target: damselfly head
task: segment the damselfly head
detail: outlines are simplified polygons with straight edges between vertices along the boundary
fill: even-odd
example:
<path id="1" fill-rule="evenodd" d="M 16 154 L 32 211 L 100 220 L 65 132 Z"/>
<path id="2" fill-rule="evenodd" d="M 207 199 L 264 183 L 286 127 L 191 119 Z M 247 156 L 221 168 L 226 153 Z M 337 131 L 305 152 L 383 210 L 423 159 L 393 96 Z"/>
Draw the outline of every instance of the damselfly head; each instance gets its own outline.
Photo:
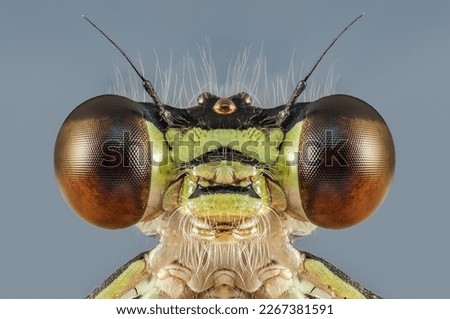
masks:
<path id="1" fill-rule="evenodd" d="M 329 45 L 303 79 L 299 81 L 290 98 L 277 106 L 262 105 L 253 86 L 231 86 L 230 92 L 224 93 L 216 85 L 204 84 L 194 76 L 196 85 L 207 91 L 200 94 L 193 106 L 191 99 L 202 91 L 191 89 L 195 93 L 186 97 L 187 103 L 180 108 L 173 107 L 161 101 L 151 82 L 144 78 L 122 49 L 91 21 L 85 18 L 106 37 L 125 57 L 142 80 L 143 87 L 152 99 L 153 103 L 139 102 L 117 95 L 98 96 L 81 104 L 67 117 L 57 136 L 54 158 L 55 171 L 60 190 L 68 202 L 83 219 L 100 227 L 114 229 L 136 225 L 145 235 L 158 235 L 162 238 L 156 248 L 121 268 L 93 296 L 104 298 L 352 298 L 378 297 L 353 282 L 339 271 L 322 260 L 296 250 L 291 241 L 294 237 L 308 235 L 317 227 L 337 229 L 353 226 L 369 217 L 385 197 L 392 181 L 395 163 L 394 143 L 388 127 L 377 111 L 364 101 L 348 95 L 329 95 L 310 102 L 296 102 L 306 87 L 308 79 L 325 54 L 337 40 L 361 15 L 352 21 Z M 255 106 L 249 93 L 240 90 L 254 93 Z M 233 82 L 244 83 L 231 76 Z"/>
<path id="2" fill-rule="evenodd" d="M 143 225 L 164 213 L 189 216 L 180 220 L 190 222 L 192 235 L 210 239 L 225 238 L 251 238 L 266 231 L 259 226 L 274 217 L 279 222 L 285 214 L 304 224 L 309 223 L 322 227 L 337 229 L 355 225 L 371 215 L 386 195 L 393 177 L 395 162 L 394 144 L 388 128 L 381 116 L 368 104 L 357 98 L 345 95 L 331 95 L 312 102 L 296 103 L 297 98 L 306 87 L 306 81 L 329 48 L 358 17 L 349 24 L 331 43 L 296 89 L 286 104 L 271 108 L 254 107 L 250 94 L 243 92 L 227 97 L 220 97 L 206 91 L 197 97 L 197 105 L 181 109 L 172 107 L 161 102 L 151 83 L 138 73 L 154 103 L 138 103 L 124 97 L 112 95 L 99 96 L 83 103 L 72 112 L 61 127 L 55 146 L 55 170 L 61 191 L 77 213 L 92 224 L 107 228 L 123 228 L 136 224 Z M 126 55 L 109 37 L 105 35 L 120 51 L 132 63 Z"/>

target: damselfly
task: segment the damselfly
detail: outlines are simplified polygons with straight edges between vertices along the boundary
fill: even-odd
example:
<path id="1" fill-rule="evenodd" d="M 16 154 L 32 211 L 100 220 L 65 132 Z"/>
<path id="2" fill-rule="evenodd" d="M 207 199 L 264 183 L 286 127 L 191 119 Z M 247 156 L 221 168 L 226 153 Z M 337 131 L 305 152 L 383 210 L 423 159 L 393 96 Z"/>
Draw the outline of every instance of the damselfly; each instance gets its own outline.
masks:
<path id="1" fill-rule="evenodd" d="M 229 97 L 219 97 L 213 92 L 201 92 L 194 106 L 183 108 L 172 107 L 161 101 L 151 82 L 143 77 L 125 53 L 105 34 L 86 18 L 95 27 L 122 53 L 142 79 L 144 88 L 154 103 L 137 102 L 118 95 L 97 96 L 81 104 L 68 117 L 61 128 L 55 145 L 55 171 L 61 191 L 74 210 L 87 221 L 101 227 L 115 229 L 136 225 L 146 234 L 160 236 L 159 244 L 152 250 L 139 255 L 116 272 L 88 297 L 95 298 L 248 298 L 374 298 L 379 297 L 362 287 L 329 263 L 308 253 L 298 251 L 291 243 L 293 238 L 311 233 L 317 226 L 336 229 L 352 226 L 367 218 L 381 202 L 387 193 L 393 176 L 395 158 L 393 141 L 388 127 L 377 111 L 364 101 L 348 95 L 330 95 L 311 102 L 296 102 L 316 66 L 338 38 L 357 20 L 359 15 L 334 39 L 284 104 L 271 108 L 255 106 L 249 93 L 239 92 Z"/>

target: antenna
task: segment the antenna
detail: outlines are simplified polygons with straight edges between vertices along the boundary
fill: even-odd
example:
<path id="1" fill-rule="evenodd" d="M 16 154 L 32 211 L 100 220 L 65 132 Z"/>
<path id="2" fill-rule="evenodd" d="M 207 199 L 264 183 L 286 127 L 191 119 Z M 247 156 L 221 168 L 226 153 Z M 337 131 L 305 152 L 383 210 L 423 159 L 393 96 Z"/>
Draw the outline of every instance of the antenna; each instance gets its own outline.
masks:
<path id="1" fill-rule="evenodd" d="M 150 96 L 154 102 L 159 108 L 163 113 L 165 110 L 163 104 L 159 98 L 152 84 L 149 80 L 145 79 L 144 77 L 135 66 L 132 61 L 124 51 L 102 30 L 94 23 L 90 19 L 83 15 L 82 14 L 82 18 L 84 19 L 96 29 L 122 54 L 143 82 L 143 86 L 145 90 Z"/>
<path id="2" fill-rule="evenodd" d="M 340 37 L 358 20 L 366 14 L 362 13 L 349 23 L 332 41 L 320 56 L 307 74 L 302 80 L 298 82 L 287 104 L 286 111 L 286 116 L 289 112 L 289 110 L 307 86 L 307 81 L 322 59 L 329 50 Z"/>

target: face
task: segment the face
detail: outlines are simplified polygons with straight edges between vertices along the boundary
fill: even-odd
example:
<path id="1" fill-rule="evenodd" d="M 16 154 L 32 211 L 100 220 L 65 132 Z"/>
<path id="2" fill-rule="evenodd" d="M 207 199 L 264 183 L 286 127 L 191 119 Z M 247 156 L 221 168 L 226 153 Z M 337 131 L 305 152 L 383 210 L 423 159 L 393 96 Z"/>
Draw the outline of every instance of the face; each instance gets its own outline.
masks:
<path id="1" fill-rule="evenodd" d="M 82 218 L 98 226 L 113 229 L 137 225 L 147 231 L 154 219 L 179 215 L 193 238 L 221 243 L 251 239 L 267 230 L 268 216 L 291 219 L 297 222 L 291 231 L 297 233 L 315 226 L 337 229 L 352 226 L 367 218 L 381 202 L 387 193 L 393 176 L 395 159 L 393 141 L 388 128 L 381 116 L 368 104 L 354 97 L 343 95 L 333 95 L 308 103 L 298 103 L 270 108 L 261 108 L 253 105 L 249 94 L 243 92 L 224 99 L 207 92 L 200 95 L 195 106 L 183 109 L 149 103 L 139 103 L 120 96 L 108 95 L 93 98 L 78 106 L 65 121 L 58 135 L 55 150 L 55 169 L 60 188 L 67 201 Z"/>

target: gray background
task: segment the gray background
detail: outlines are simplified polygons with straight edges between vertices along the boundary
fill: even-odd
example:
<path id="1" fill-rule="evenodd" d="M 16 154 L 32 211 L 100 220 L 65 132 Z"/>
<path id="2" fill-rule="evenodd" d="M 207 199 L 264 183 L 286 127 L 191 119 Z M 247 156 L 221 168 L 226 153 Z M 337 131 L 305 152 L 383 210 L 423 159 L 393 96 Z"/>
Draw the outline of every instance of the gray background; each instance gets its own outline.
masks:
<path id="1" fill-rule="evenodd" d="M 214 56 L 226 55 L 252 43 L 258 48 L 263 42 L 270 75 L 283 74 L 294 50 L 296 63 L 310 65 L 338 31 L 351 19 L 363 11 L 367 15 L 337 43 L 315 74 L 316 80 L 324 77 L 331 65 L 339 78 L 335 91 L 357 96 L 375 106 L 389 124 L 396 144 L 397 166 L 394 184 L 386 200 L 375 214 L 361 225 L 342 231 L 320 230 L 297 245 L 328 260 L 377 293 L 390 298 L 448 298 L 450 259 L 448 255 L 449 189 L 450 174 L 447 164 L 450 157 L 447 128 L 450 113 L 448 91 L 450 44 L 450 1 L 270 1 L 179 1 L 76 1 L 1 1 L 0 20 L 0 130 L 1 146 L 0 169 L 0 297 L 29 298 L 79 298 L 86 294 L 119 266 L 137 253 L 154 245 L 154 240 L 146 238 L 133 228 L 121 231 L 107 231 L 86 224 L 73 213 L 59 194 L 53 174 L 53 146 L 60 125 L 73 108 L 88 98 L 108 92 L 113 82 L 115 64 L 126 75 L 129 68 L 114 49 L 79 17 L 83 13 L 94 19 L 136 59 L 140 53 L 151 71 L 154 48 L 162 58 L 172 52 L 175 60 L 183 55 L 188 47 L 194 53 L 198 44 L 204 44 L 206 36 L 210 39 Z"/>

